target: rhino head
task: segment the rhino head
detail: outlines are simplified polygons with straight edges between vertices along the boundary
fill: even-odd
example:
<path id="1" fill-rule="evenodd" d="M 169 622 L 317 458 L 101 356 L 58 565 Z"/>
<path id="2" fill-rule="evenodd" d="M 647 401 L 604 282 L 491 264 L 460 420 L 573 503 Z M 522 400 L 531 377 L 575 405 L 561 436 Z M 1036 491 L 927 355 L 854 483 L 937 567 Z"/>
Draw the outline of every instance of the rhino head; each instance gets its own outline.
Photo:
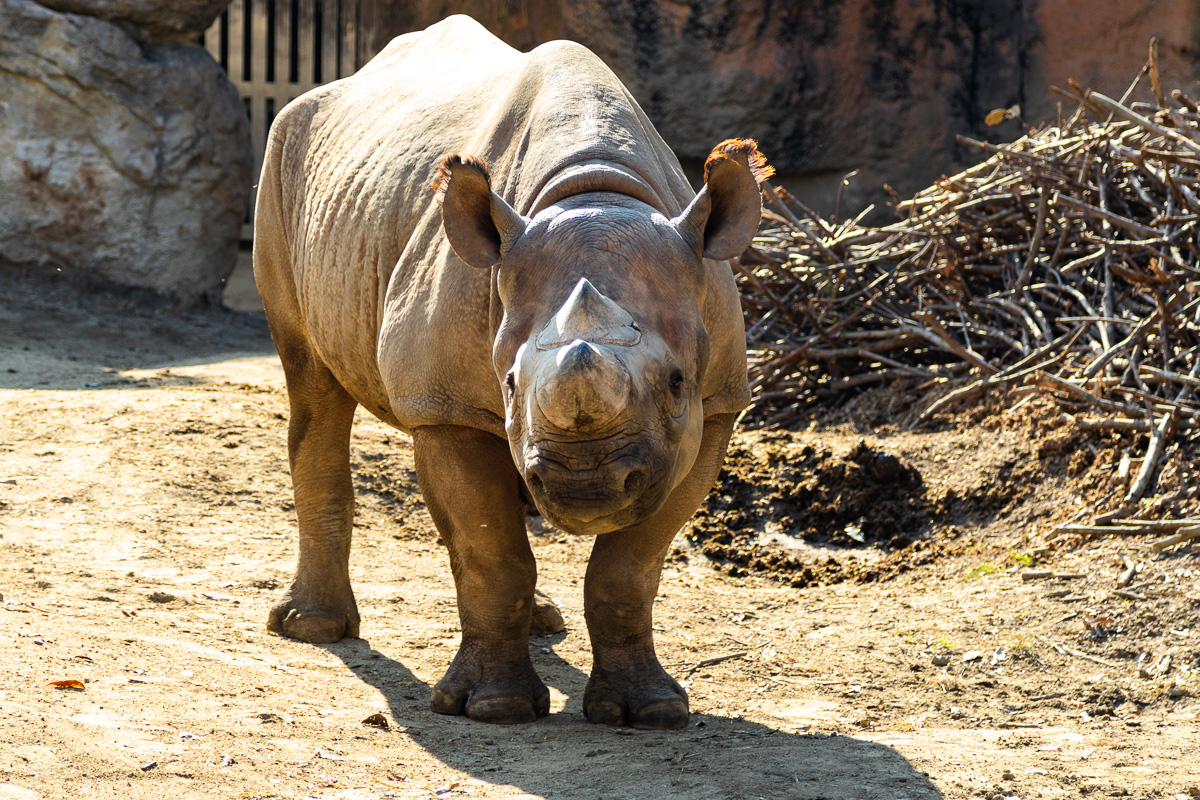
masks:
<path id="1" fill-rule="evenodd" d="M 723 260 L 739 256 L 755 234 L 762 210 L 758 182 L 766 174 L 753 142 L 734 140 L 716 148 L 706 164 L 704 186 L 683 212 L 671 219 L 644 201 L 618 191 L 590 190 L 567 196 L 524 218 L 491 189 L 487 167 L 478 159 L 456 155 L 444 158 L 438 189 L 445 233 L 456 254 L 470 266 L 495 269 L 493 281 L 502 309 L 493 344 L 493 367 L 503 395 L 505 427 L 513 459 L 531 500 L 550 522 L 569 533 L 596 534 L 633 527 L 654 513 L 689 472 L 699 451 L 704 425 L 703 401 L 709 345 L 703 317 L 708 259 Z"/>

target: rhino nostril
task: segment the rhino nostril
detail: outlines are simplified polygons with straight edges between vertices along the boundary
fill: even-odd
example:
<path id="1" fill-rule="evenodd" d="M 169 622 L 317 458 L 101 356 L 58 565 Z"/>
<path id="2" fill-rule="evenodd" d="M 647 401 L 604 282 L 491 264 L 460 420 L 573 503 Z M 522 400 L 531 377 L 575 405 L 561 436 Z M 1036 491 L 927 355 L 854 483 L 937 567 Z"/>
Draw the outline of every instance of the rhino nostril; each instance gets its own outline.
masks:
<path id="1" fill-rule="evenodd" d="M 634 469 L 626 476 L 624 484 L 624 491 L 627 495 L 634 494 L 641 494 L 645 488 L 648 480 L 648 475 L 646 469 L 638 467 Z"/>
<path id="2" fill-rule="evenodd" d="M 544 493 L 544 485 L 542 479 L 535 472 L 528 475 L 526 480 L 528 488 L 533 492 Z"/>

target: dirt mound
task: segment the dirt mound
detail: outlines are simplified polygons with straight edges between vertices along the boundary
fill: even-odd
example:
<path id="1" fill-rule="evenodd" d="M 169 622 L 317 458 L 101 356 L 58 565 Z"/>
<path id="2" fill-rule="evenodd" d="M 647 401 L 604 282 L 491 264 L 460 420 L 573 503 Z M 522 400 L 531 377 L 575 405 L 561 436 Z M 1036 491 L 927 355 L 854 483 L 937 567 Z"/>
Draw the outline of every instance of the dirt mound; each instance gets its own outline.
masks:
<path id="1" fill-rule="evenodd" d="M 741 431 L 735 434 L 719 483 L 690 523 L 674 556 L 681 560 L 697 552 L 729 575 L 762 574 L 792 586 L 886 579 L 962 551 L 978 531 L 998 524 L 1018 542 L 1078 514 L 1085 502 L 1095 503 L 1124 489 L 1115 477 L 1117 466 L 1110 450 L 1093 441 L 1097 434 L 1063 422 L 1051 402 L 1038 398 L 1016 410 L 983 412 L 978 419 L 963 415 L 940 432 L 855 423 L 840 417 L 805 431 Z"/>
<path id="2" fill-rule="evenodd" d="M 798 587 L 818 581 L 838 581 L 855 574 L 833 553 L 837 550 L 878 547 L 889 550 L 905 547 L 926 530 L 929 521 L 921 473 L 894 454 L 859 441 L 849 453 L 839 455 L 827 446 L 798 442 L 786 434 L 764 434 L 757 443 L 732 447 L 721 475 L 720 487 L 710 495 L 691 523 L 688 539 L 735 576 L 748 570 L 767 573 Z M 828 552 L 824 559 L 803 554 L 801 543 L 814 546 L 811 551 Z"/>

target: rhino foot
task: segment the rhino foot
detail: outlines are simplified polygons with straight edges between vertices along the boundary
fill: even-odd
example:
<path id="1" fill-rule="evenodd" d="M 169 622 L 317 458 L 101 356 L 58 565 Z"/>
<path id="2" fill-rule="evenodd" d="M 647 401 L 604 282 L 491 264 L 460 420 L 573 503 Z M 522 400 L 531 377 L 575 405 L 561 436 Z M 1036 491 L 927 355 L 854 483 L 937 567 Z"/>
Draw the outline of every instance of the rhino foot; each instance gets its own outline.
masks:
<path id="1" fill-rule="evenodd" d="M 359 638 L 360 617 L 352 595 L 348 602 L 336 605 L 306 602 L 296 597 L 295 592 L 290 592 L 270 610 L 267 626 L 269 630 L 291 638 L 311 643 L 333 643 L 346 637 Z"/>
<path id="2" fill-rule="evenodd" d="M 642 677 L 631 678 L 628 671 L 606 673 L 594 669 L 586 688 L 583 702 L 585 714 L 590 722 L 614 726 L 625 725 L 640 729 L 680 729 L 686 727 L 689 714 L 688 698 L 684 689 L 658 665 L 640 671 L 647 673 Z"/>
<path id="3" fill-rule="evenodd" d="M 530 635 L 548 635 L 558 633 L 566 629 L 565 623 L 561 613 L 554 601 L 547 594 L 535 589 L 533 601 L 532 615 L 530 629 Z"/>
<path id="4" fill-rule="evenodd" d="M 472 720 L 500 724 L 514 724 L 531 722 L 549 713 L 550 698 L 548 689 L 535 672 L 526 654 L 523 664 L 488 660 L 486 652 L 464 645 L 459 651 L 446 673 L 433 689 L 430 704 L 433 712 L 451 715 L 465 715 Z"/>

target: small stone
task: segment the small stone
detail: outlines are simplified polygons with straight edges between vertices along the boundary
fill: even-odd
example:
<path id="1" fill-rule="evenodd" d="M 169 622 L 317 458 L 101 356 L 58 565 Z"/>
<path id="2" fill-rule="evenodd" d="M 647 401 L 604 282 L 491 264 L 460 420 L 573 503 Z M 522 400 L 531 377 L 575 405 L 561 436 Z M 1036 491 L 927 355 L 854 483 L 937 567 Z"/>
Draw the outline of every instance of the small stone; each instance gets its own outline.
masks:
<path id="1" fill-rule="evenodd" d="M 963 654 L 962 661 L 966 663 L 977 661 L 982 659 L 984 655 L 981 651 L 971 650 Z"/>
<path id="2" fill-rule="evenodd" d="M 951 660 L 949 656 L 945 655 L 937 655 L 932 657 L 932 665 L 940 667 L 948 666 Z"/>
<path id="3" fill-rule="evenodd" d="M 1015 774 L 1010 770 L 1006 770 L 1002 774 L 1001 779 L 1005 781 L 1011 781 L 1015 780 Z"/>

